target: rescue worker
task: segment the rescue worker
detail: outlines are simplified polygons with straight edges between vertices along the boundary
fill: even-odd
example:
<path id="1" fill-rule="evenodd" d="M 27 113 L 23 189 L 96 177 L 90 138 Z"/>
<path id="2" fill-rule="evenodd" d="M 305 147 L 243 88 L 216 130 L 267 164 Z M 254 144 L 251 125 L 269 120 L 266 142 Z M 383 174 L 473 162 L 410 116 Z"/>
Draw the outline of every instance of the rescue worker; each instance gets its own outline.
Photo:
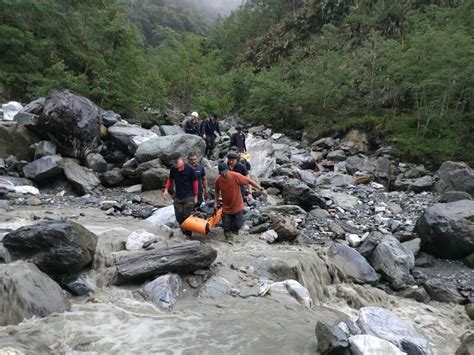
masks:
<path id="1" fill-rule="evenodd" d="M 239 162 L 240 156 L 239 154 L 233 151 L 230 151 L 227 155 L 227 164 L 230 171 L 239 173 L 244 176 L 248 176 L 249 174 L 247 169 L 245 165 Z M 241 190 L 244 201 L 248 198 L 253 201 L 253 193 L 252 188 L 249 184 L 248 188 L 248 190 L 246 186 L 241 186 Z"/>
<path id="2" fill-rule="evenodd" d="M 205 154 L 208 159 L 212 159 L 213 151 L 215 147 L 216 135 L 222 136 L 219 127 L 219 123 L 215 114 L 211 118 L 206 119 L 202 124 L 201 129 L 201 134 L 203 138 L 206 142 L 206 147 Z"/>
<path id="3" fill-rule="evenodd" d="M 222 197 L 222 223 L 224 231 L 225 239 L 228 243 L 233 244 L 235 243 L 235 238 L 243 224 L 243 217 L 244 203 L 240 189 L 241 185 L 251 185 L 261 191 L 263 195 L 267 195 L 265 189 L 248 177 L 235 172 L 229 171 L 229 166 L 223 162 L 218 165 L 219 176 L 216 178 L 215 185 L 215 196 L 214 209 L 217 210 L 218 208 L 219 197 Z"/>
<path id="4" fill-rule="evenodd" d="M 244 165 L 247 169 L 247 171 L 250 171 L 251 167 L 251 165 L 248 160 L 243 157 L 238 147 L 234 146 L 232 146 L 229 148 L 229 152 L 233 152 L 239 155 L 239 157 L 238 162 Z"/>
<path id="5" fill-rule="evenodd" d="M 242 131 L 242 125 L 241 127 L 240 125 L 236 127 L 237 132 L 233 134 L 232 134 L 231 138 L 230 145 L 233 146 L 237 147 L 239 151 L 243 153 L 247 151 L 246 144 L 246 140 L 245 135 Z"/>
<path id="6" fill-rule="evenodd" d="M 188 154 L 188 162 L 194 169 L 198 182 L 198 198 L 197 207 L 201 206 L 203 199 L 208 201 L 209 196 L 208 191 L 209 191 L 208 187 L 208 183 L 204 167 L 198 163 L 198 158 L 196 153 L 192 152 Z"/>
<path id="7" fill-rule="evenodd" d="M 185 133 L 190 134 L 199 135 L 200 133 L 200 129 L 198 121 L 198 116 L 199 116 L 197 112 L 192 112 L 191 117 L 191 119 L 187 120 L 185 123 L 184 129 Z"/>
<path id="8" fill-rule="evenodd" d="M 169 176 L 166 182 L 163 196 L 166 200 L 169 196 L 169 190 L 174 186 L 173 202 L 176 219 L 180 226 L 184 220 L 189 217 L 198 201 L 198 182 L 194 168 L 190 165 L 184 162 L 180 153 L 174 153 L 171 157 L 170 162 L 171 166 Z M 183 230 L 183 235 L 192 236 L 192 232 Z"/>

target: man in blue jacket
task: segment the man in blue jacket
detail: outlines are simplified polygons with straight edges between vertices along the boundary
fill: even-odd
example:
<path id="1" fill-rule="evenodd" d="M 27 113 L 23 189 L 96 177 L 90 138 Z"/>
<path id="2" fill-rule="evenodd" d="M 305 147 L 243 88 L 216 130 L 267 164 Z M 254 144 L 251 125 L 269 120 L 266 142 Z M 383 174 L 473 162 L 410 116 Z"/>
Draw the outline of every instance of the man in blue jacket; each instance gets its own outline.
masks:
<path id="1" fill-rule="evenodd" d="M 215 146 L 216 135 L 222 136 L 219 127 L 219 123 L 215 114 L 209 118 L 204 121 L 201 128 L 201 133 L 203 138 L 206 142 L 206 147 L 205 154 L 208 159 L 211 159 L 212 157 Z"/>

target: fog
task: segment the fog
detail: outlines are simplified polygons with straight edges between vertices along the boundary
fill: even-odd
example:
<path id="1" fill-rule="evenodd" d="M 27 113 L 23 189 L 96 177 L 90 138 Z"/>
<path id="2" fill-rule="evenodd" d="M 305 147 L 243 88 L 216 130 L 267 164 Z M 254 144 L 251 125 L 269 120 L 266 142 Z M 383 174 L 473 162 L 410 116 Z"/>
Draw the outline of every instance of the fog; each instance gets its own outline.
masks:
<path id="1" fill-rule="evenodd" d="M 167 2 L 177 5 L 184 8 L 191 8 L 197 12 L 201 15 L 210 20 L 214 19 L 219 15 L 227 15 L 233 10 L 237 8 L 245 2 L 245 0 L 167 0 Z"/>

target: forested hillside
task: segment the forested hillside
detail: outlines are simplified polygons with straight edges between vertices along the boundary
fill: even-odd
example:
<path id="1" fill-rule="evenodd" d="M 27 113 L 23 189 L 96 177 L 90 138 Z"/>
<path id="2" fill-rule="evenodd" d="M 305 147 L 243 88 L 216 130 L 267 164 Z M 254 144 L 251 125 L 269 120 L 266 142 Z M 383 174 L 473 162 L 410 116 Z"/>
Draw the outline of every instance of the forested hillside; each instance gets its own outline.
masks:
<path id="1" fill-rule="evenodd" d="M 466 0 L 291 0 L 254 0 L 213 24 L 201 16 L 205 12 L 183 1 L 145 0 L 107 0 L 85 1 L 63 0 L 0 0 L 2 11 L 0 15 L 0 99 L 27 101 L 57 88 L 69 88 L 89 97 L 101 106 L 144 120 L 143 106 L 162 108 L 172 103 L 184 110 L 195 109 L 205 114 L 215 112 L 222 115 L 236 112 L 251 122 L 270 124 L 276 129 L 294 132 L 304 130 L 319 134 L 356 127 L 361 127 L 395 143 L 400 154 L 414 160 L 436 163 L 447 159 L 464 160 L 474 164 L 474 120 L 471 101 L 474 95 L 474 2 Z"/>

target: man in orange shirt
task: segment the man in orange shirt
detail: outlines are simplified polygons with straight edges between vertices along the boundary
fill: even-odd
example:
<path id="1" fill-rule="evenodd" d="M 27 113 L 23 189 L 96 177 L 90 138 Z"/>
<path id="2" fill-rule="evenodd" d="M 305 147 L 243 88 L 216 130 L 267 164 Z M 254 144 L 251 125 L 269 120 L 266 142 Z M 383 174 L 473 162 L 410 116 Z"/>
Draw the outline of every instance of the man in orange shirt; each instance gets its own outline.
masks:
<path id="1" fill-rule="evenodd" d="M 242 196 L 240 186 L 249 184 L 260 190 L 266 197 L 266 191 L 257 183 L 252 180 L 247 176 L 244 176 L 239 173 L 229 171 L 229 166 L 225 163 L 220 163 L 218 167 L 219 173 L 215 183 L 215 203 L 214 207 L 217 211 L 218 205 L 218 200 L 221 194 L 222 196 L 222 206 L 223 210 L 222 217 L 225 239 L 231 244 L 235 244 L 235 236 L 239 231 L 243 224 L 243 218 L 244 202 Z"/>

